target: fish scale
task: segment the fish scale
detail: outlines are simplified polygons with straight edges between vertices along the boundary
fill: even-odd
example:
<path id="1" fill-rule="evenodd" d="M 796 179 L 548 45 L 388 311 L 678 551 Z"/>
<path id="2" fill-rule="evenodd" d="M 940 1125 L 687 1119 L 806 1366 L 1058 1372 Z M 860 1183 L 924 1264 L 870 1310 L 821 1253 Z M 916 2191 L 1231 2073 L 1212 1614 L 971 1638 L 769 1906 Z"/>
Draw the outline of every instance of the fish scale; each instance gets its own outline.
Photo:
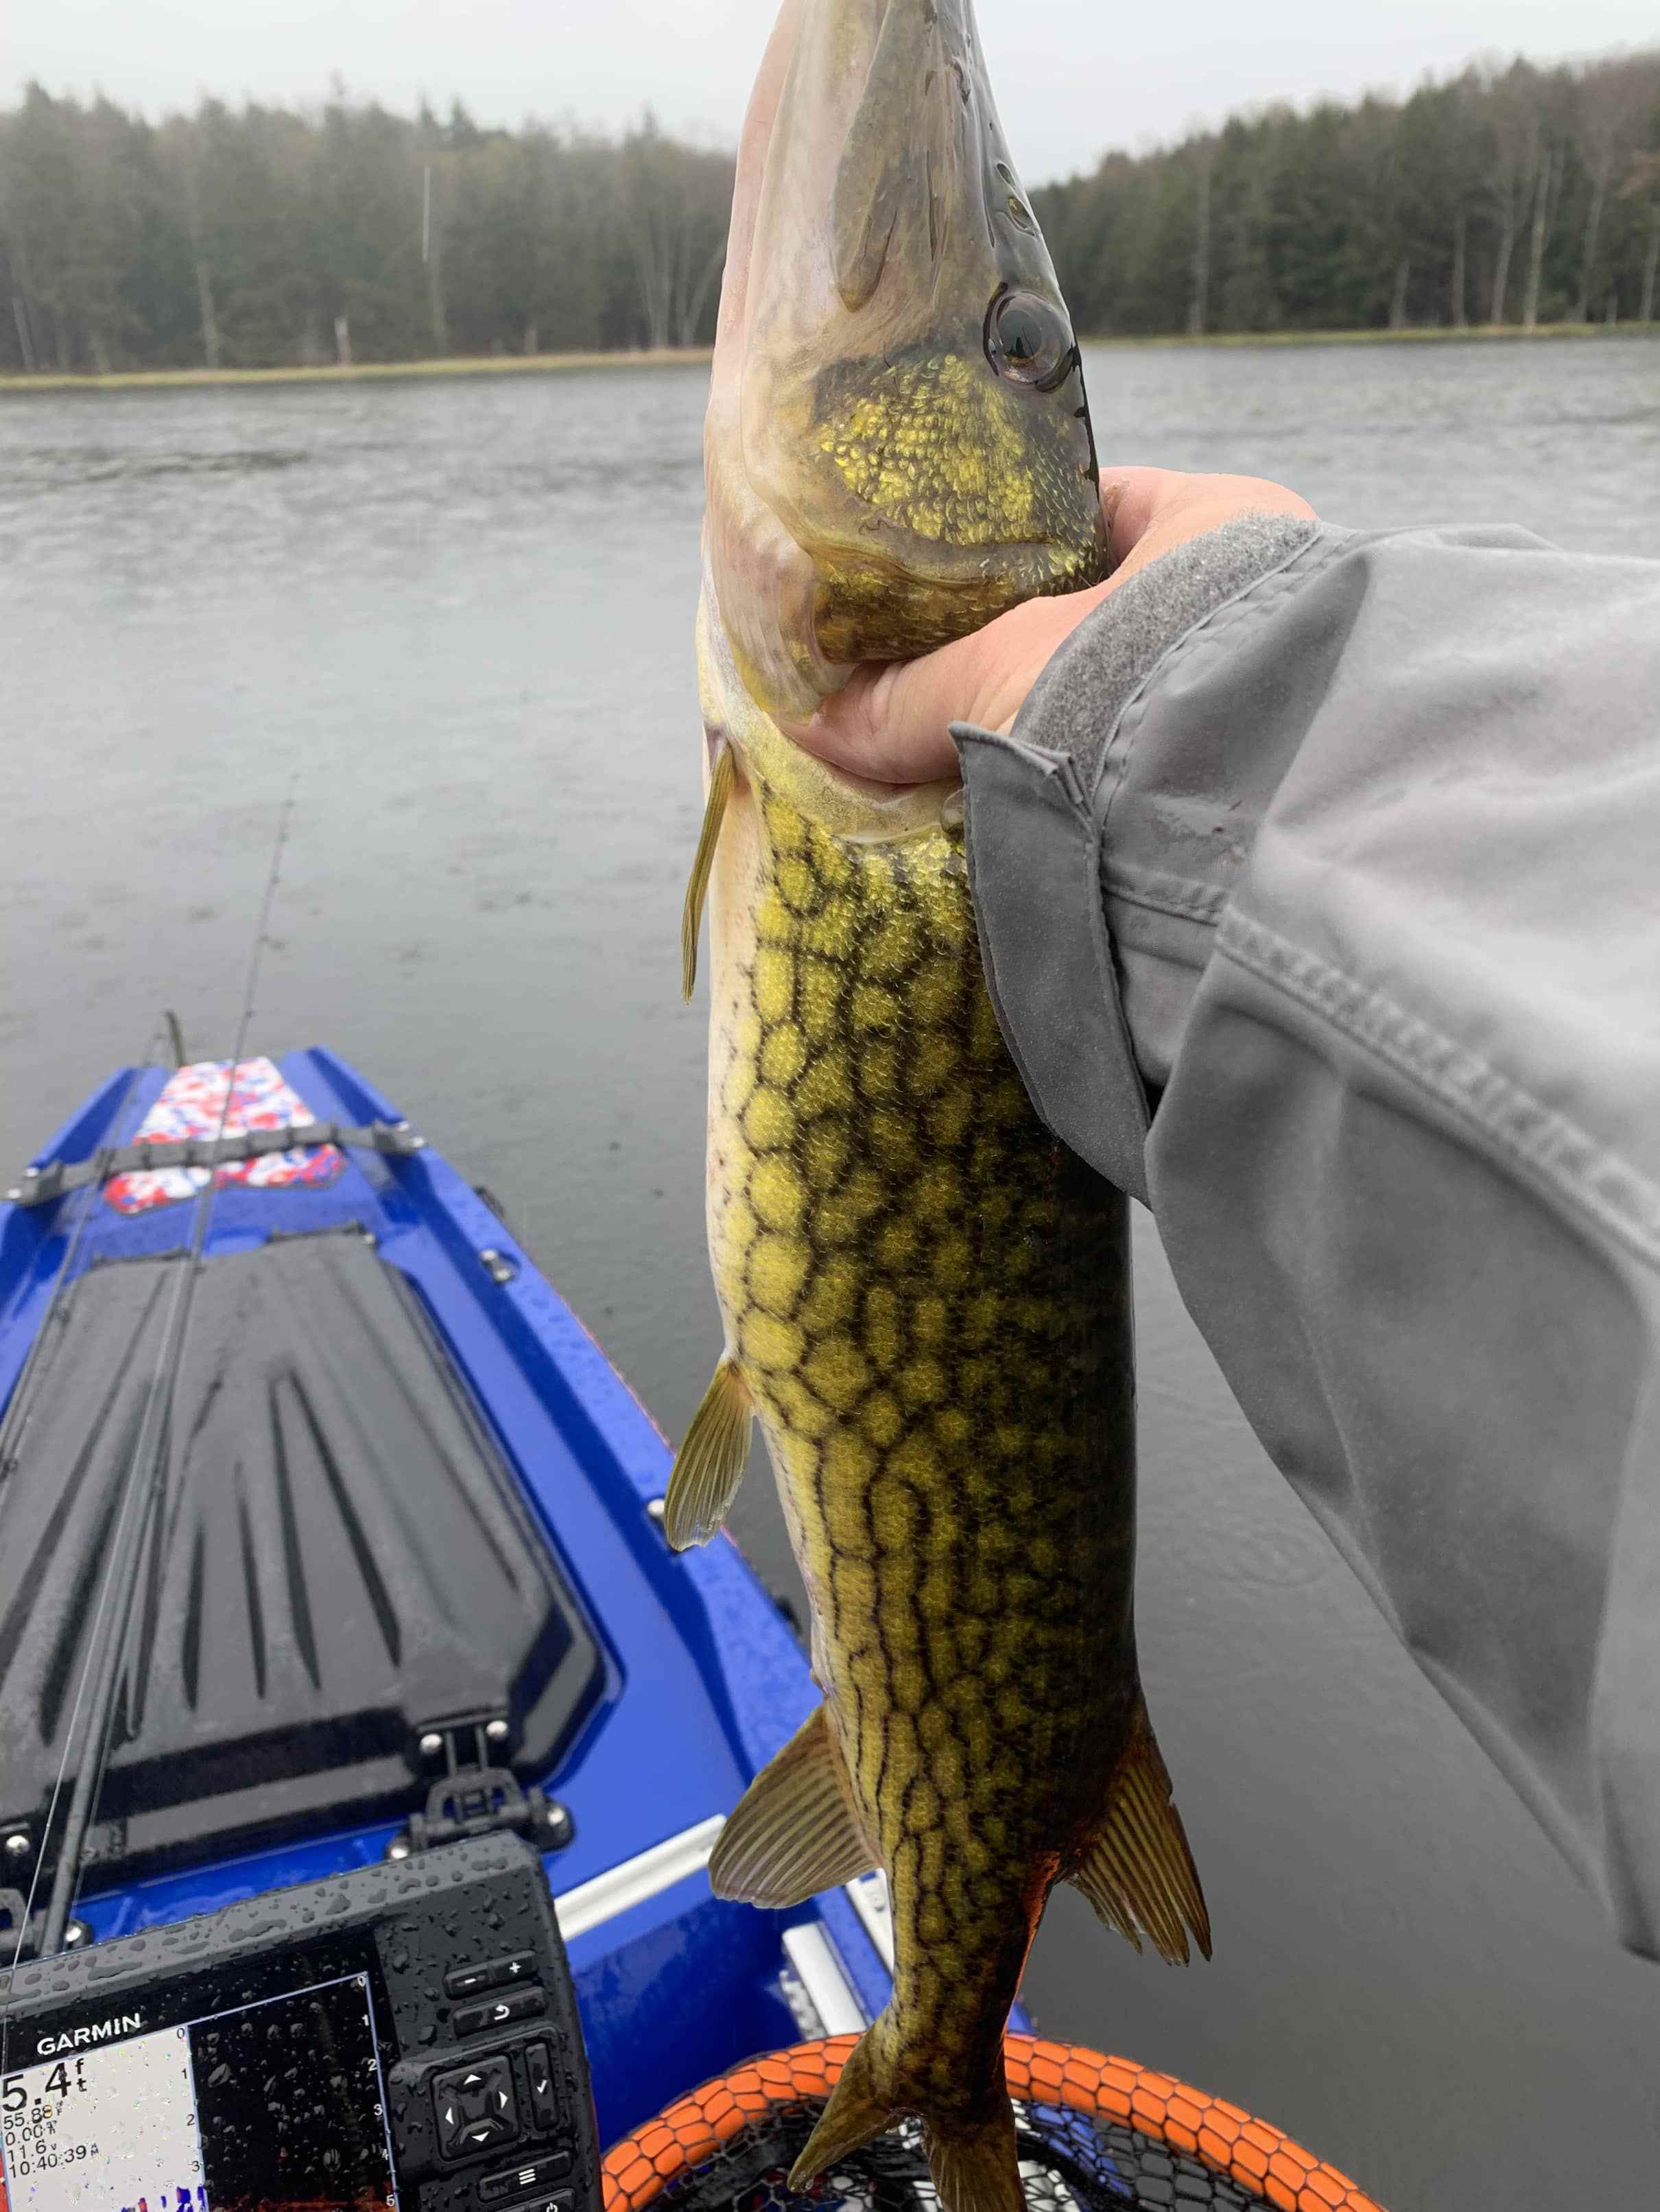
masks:
<path id="1" fill-rule="evenodd" d="M 974 2110 L 997 2078 L 1001 2029 L 1050 1885 L 1075 1866 L 1101 1822 L 1139 1699 L 1133 1649 L 1133 1395 L 1125 1201 L 1039 1122 L 1003 1042 L 982 977 L 958 827 L 878 843 L 836 837 L 757 781 L 728 801 L 724 866 L 716 862 L 717 953 L 710 1127 L 710 1250 L 733 1356 L 764 1432 L 816 1625 L 814 1656 L 861 1836 L 891 1878 L 895 1936 L 894 2093 L 942 2112 Z"/>
<path id="2" fill-rule="evenodd" d="M 1133 1499 L 1124 1200 L 1050 1135 L 1033 1114 L 997 1029 L 980 974 L 960 846 L 942 830 L 893 847 L 842 845 L 770 794 L 759 793 L 754 948 L 721 978 L 718 1100 L 712 1119 L 712 1253 L 722 1302 L 792 1521 L 803 1578 L 822 1632 L 817 1655 L 862 1826 L 893 1881 L 898 2008 L 922 2027 L 931 2083 L 958 2086 L 966 2109 L 995 2074 L 1001 2029 L 1048 1884 L 1100 1821 L 1128 1717 Z M 1077 1698 L 1076 1684 L 1125 1679 L 1119 1699 Z"/>

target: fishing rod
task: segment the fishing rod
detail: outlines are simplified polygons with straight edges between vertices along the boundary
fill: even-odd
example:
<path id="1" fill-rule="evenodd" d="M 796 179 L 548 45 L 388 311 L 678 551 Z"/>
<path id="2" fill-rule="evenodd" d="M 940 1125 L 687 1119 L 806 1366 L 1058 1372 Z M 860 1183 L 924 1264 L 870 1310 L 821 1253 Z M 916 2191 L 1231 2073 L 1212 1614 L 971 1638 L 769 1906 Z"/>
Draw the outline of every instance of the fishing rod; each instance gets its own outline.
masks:
<path id="1" fill-rule="evenodd" d="M 43 1377 L 72 1309 L 74 1291 L 79 1279 L 70 1275 L 86 1229 L 94 1213 L 100 1191 L 95 1182 L 88 1188 L 75 1215 L 49 1293 L 45 1308 L 0 1420 L 0 1497 L 17 1461 L 21 1439 Z M 141 1059 L 132 1066 L 108 1126 L 120 1127 L 141 1079 L 156 1062 L 160 1026 L 151 1033 Z"/>
<path id="2" fill-rule="evenodd" d="M 84 1754 L 75 1776 L 37 1954 L 43 1960 L 63 1950 L 70 1912 L 79 1891 L 87 1837 L 112 1753 L 118 1692 L 146 1539 L 166 1483 L 170 1455 L 173 1406 L 218 1184 L 215 1171 L 195 1198 L 192 1231 L 173 1289 L 134 1446 L 124 1473 L 118 1517 L 51 1798 L 22 1930 L 26 1937 L 52 1829 L 84 1704 Z M 296 774 L 279 811 L 270 862 L 255 923 L 243 1000 L 214 1138 L 224 1138 L 254 1012 L 265 945 L 294 802 Z M 171 1039 L 180 1052 L 183 1042 L 176 1019 L 170 1018 Z"/>
<path id="3" fill-rule="evenodd" d="M 74 1216 L 44 1313 L 0 1421 L 0 1502 L 3 1501 L 6 1483 L 21 1460 L 23 1441 L 36 1401 L 48 1377 L 56 1352 L 64 1340 L 82 1276 L 73 1272 L 86 1231 L 99 1203 L 101 1186 L 95 1181 L 88 1186 Z M 45 1846 L 64 1777 L 61 1761 L 31 1879 L 17 1919 L 8 1974 L 21 1963 L 34 1917 L 36 1899 L 45 1858 Z M 141 1079 L 157 1061 L 163 1037 L 159 1025 L 145 1045 L 142 1057 L 131 1068 L 108 1127 L 118 1129 L 124 1122 Z M 9 2057 L 10 2008 L 0 2002 L 0 2075 L 5 2072 Z"/>

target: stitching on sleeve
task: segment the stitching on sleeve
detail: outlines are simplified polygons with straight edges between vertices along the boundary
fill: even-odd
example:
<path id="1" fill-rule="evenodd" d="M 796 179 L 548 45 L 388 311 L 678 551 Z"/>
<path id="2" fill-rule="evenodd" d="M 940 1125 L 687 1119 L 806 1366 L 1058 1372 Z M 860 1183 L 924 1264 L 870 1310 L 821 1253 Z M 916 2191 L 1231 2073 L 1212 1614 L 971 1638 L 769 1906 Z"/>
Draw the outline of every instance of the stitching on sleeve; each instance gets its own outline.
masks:
<path id="1" fill-rule="evenodd" d="M 1164 871 L 1116 867 L 1102 865 L 1102 887 L 1107 897 L 1156 912 L 1215 927 L 1232 894 L 1212 883 L 1179 877 Z"/>
<path id="2" fill-rule="evenodd" d="M 1292 997 L 1424 1091 L 1516 1163 L 1542 1178 L 1574 1209 L 1651 1267 L 1660 1267 L 1660 1189 L 1627 1160 L 1433 1024 L 1233 908 L 1223 915 L 1215 949 L 1263 981 Z"/>

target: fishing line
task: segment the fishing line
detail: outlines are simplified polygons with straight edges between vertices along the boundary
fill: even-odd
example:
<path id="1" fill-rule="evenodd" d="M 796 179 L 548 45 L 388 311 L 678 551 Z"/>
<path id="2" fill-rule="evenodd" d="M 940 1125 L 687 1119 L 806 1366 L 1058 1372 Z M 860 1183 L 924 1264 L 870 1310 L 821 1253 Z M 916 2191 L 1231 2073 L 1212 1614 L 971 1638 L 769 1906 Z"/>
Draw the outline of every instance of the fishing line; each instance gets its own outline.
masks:
<path id="1" fill-rule="evenodd" d="M 38 1954 L 44 1960 L 60 1949 L 73 1901 L 79 1896 L 85 1838 L 111 1757 L 116 1686 L 137 1583 L 136 1563 L 166 1468 L 173 1400 L 219 1177 L 212 1170 L 195 1199 L 191 1239 L 173 1286 L 158 1357 L 148 1386 L 139 1434 L 128 1462 L 118 1522 L 100 1586 L 12 1960 L 14 1969 L 23 1955 L 82 1712 L 96 1668 L 98 1680 L 88 1716 L 87 1735 L 96 1753 L 77 1770 Z M 236 1036 L 214 1136 L 224 1137 L 256 1003 L 264 954 L 295 799 L 298 771 L 294 772 L 279 813 L 271 858 L 257 916 Z M 53 1289 L 57 1301 L 100 1188 L 90 1186 Z M 0 2072 L 5 2066 L 10 2025 L 9 2006 L 0 2021 Z M 176 1062 L 183 1053 L 177 1018 L 167 1018 L 167 1031 Z M 142 1067 L 134 1070 L 121 1103 L 124 1110 Z M 112 1604 L 118 1609 L 112 1634 L 105 1626 Z M 11 1432 L 21 1440 L 23 1418 Z"/>
<path id="2" fill-rule="evenodd" d="M 79 1897 L 85 1839 L 112 1756 L 117 1680 L 131 1620 L 144 1534 L 166 1481 L 174 1394 L 219 1180 L 215 1169 L 197 1198 L 191 1245 L 174 1289 L 160 1354 L 148 1391 L 118 1534 L 76 1697 L 76 1712 L 94 1656 L 101 1662 L 98 1689 L 88 1716 L 88 1733 L 96 1752 L 76 1772 L 43 1929 L 39 1956 L 49 1957 L 59 1949 L 73 1903 Z M 225 1135 L 255 1008 L 268 933 L 294 803 L 299 773 L 294 771 L 280 811 L 271 856 L 254 929 L 240 1012 L 215 1133 L 215 1141 Z M 112 1595 L 117 1598 L 119 1615 L 101 1653 L 98 1648 L 103 1612 Z M 52 1802 L 61 1788 L 75 1723 L 73 1713 Z M 136 1504 L 136 1515 L 127 1529 L 130 1509 Z"/>

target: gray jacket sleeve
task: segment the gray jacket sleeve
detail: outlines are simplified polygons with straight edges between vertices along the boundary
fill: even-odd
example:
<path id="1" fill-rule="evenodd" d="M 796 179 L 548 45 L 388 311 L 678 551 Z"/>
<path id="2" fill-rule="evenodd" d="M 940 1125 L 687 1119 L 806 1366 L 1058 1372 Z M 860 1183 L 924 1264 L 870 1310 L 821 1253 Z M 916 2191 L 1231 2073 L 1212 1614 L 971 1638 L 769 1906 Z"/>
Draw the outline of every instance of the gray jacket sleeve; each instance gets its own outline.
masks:
<path id="1" fill-rule="evenodd" d="M 1078 1152 L 1153 1207 L 1181 1292 L 1263 1445 L 1360 1574 L 1413 1654 L 1606 1903 L 1627 1947 L 1660 1957 L 1660 563 L 1568 556 L 1514 528 L 1356 533 L 1263 515 L 1172 553 L 1103 601 L 1050 665 L 1008 739 L 961 727 L 971 880 L 998 1016 L 1040 1112 Z"/>

